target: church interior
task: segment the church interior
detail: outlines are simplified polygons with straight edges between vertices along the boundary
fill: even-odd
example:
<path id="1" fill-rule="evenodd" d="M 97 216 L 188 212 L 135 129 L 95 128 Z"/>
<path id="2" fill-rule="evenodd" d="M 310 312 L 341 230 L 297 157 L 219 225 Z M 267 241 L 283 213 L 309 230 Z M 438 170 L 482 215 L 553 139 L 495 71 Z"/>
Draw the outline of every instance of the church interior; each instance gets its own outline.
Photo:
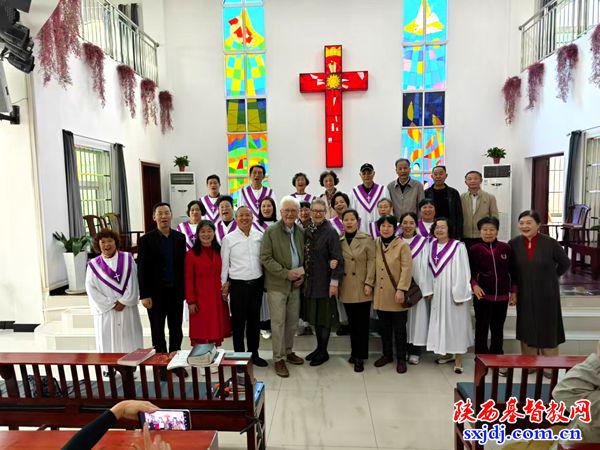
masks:
<path id="1" fill-rule="evenodd" d="M 473 405 L 499 386 L 508 399 L 507 379 L 521 385 L 521 396 L 547 396 L 572 367 L 600 348 L 600 0 L 0 0 L 0 192 L 3 214 L 0 233 L 0 448 L 11 448 L 8 433 L 33 431 L 48 423 L 45 434 L 80 428 L 117 400 L 107 399 L 116 379 L 117 398 L 161 399 L 162 408 L 204 375 L 206 400 L 197 407 L 188 399 L 195 430 L 214 430 L 219 441 L 201 448 L 412 449 L 442 450 L 485 447 L 461 441 L 455 402 L 466 396 L 456 383 L 469 383 Z M 208 195 L 207 177 L 218 175 L 221 195 L 231 196 L 234 209 L 243 204 L 243 187 L 253 182 L 250 171 L 259 165 L 281 215 L 280 200 L 296 191 L 294 174 L 304 173 L 307 193 L 317 197 L 324 193 L 322 172 L 333 170 L 339 179 L 336 190 L 350 194 L 368 165 L 376 183 L 387 186 L 396 182 L 398 159 L 408 162 L 411 178 L 432 189 L 434 167 L 444 166 L 445 182 L 462 194 L 468 191 L 464 175 L 476 170 L 482 180 L 482 190 L 496 196 L 499 241 L 507 242 L 521 234 L 521 211 L 537 210 L 541 233 L 555 239 L 570 265 L 558 279 L 564 339 L 555 355 L 510 360 L 524 352 L 519 337 L 517 306 L 509 304 L 504 325 L 504 359 L 479 357 L 471 345 L 457 374 L 450 364 L 436 364 L 439 355 L 424 349 L 421 360 L 401 375 L 391 367 L 373 367 L 383 348 L 378 332 L 371 331 L 363 373 L 355 373 L 348 363 L 350 336 L 333 331 L 329 340 L 329 361 L 317 367 L 289 365 L 289 378 L 274 372 L 271 339 L 260 336 L 260 352 L 269 366 L 244 363 L 245 383 L 233 385 L 231 397 L 211 406 L 206 390 L 211 370 L 164 383 L 162 397 L 157 383 L 137 390 L 153 372 L 102 374 L 110 355 L 98 356 L 95 319 L 86 290 L 86 266 L 98 253 L 90 243 L 101 229 L 109 228 L 120 236 L 120 249 L 137 257 L 141 236 L 155 229 L 155 204 L 169 203 L 173 229 L 188 219 L 188 203 Z M 62 415 L 85 411 L 79 423 L 36 422 L 25 414 L 55 417 L 44 409 L 55 393 L 49 370 L 63 391 L 80 377 L 81 387 L 99 389 L 93 407 L 68 393 Z M 229 419 L 225 402 L 247 405 L 238 394 L 251 380 L 264 386 L 259 410 Z M 144 349 L 154 346 L 149 315 L 137 298 Z M 296 335 L 293 350 L 303 359 L 314 347 L 314 335 Z M 240 368 L 226 365 L 212 380 L 222 384 Z M 191 350 L 189 321 L 184 317 L 182 350 Z M 173 437 L 172 448 L 196 448 L 185 444 Z M 221 347 L 233 352 L 232 338 L 226 338 Z M 15 395 L 28 397 L 14 405 Z"/>

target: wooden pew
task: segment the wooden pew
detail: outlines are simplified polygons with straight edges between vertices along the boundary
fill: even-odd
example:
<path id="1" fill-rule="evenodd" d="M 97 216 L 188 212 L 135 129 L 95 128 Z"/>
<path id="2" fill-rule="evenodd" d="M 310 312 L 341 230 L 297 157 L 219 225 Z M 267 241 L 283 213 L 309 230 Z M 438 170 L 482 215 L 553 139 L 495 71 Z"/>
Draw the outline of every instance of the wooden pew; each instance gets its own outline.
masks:
<path id="1" fill-rule="evenodd" d="M 247 432 L 247 449 L 265 449 L 265 383 L 255 381 L 251 362 L 246 360 L 223 360 L 216 373 L 211 374 L 210 369 L 189 368 L 190 376 L 186 381 L 181 371 L 167 371 L 167 382 L 159 382 L 159 368 L 166 366 L 171 358 L 169 354 L 157 354 L 143 363 L 134 375 L 135 368 L 117 365 L 117 360 L 125 354 L 63 353 L 0 353 L 0 426 L 8 426 L 12 431 L 22 426 L 58 429 L 62 427 L 82 427 L 94 419 L 105 410 L 124 399 L 145 399 L 162 408 L 190 409 L 192 429 Z M 131 421 L 120 421 L 118 428 L 134 429 L 138 424 Z M 57 382 L 43 383 L 43 377 L 52 378 Z M 103 377 L 103 371 L 108 371 L 108 377 Z M 225 389 L 228 379 L 230 387 Z M 221 387 L 215 390 L 217 382 Z"/>
<path id="2" fill-rule="evenodd" d="M 552 399 L 551 394 L 558 381 L 559 370 L 568 370 L 585 360 L 587 356 L 558 356 L 554 357 L 519 355 L 476 355 L 475 360 L 474 381 L 470 383 L 458 383 L 454 391 L 454 397 L 455 401 L 471 399 L 476 416 L 481 410 L 481 404 L 490 399 L 496 401 L 496 407 L 501 413 L 504 409 L 507 401 L 512 395 L 518 399 L 519 411 L 524 406 L 527 398 L 542 399 L 545 405 Z M 476 442 L 467 441 L 463 439 L 464 424 L 454 423 L 455 450 L 462 450 L 466 448 L 472 450 L 483 450 L 482 446 Z M 505 423 L 508 434 L 515 428 L 548 428 L 552 425 L 548 422 L 536 423 L 523 419 L 514 424 Z M 551 378 L 544 383 L 544 369 L 551 371 Z M 506 377 L 503 381 L 499 373 L 500 369 L 507 369 Z M 534 382 L 529 382 L 530 376 L 527 371 L 533 372 L 535 378 Z M 515 370 L 521 371 L 517 383 L 515 383 Z M 481 428 L 482 423 L 478 422 L 473 424 L 473 428 Z"/>

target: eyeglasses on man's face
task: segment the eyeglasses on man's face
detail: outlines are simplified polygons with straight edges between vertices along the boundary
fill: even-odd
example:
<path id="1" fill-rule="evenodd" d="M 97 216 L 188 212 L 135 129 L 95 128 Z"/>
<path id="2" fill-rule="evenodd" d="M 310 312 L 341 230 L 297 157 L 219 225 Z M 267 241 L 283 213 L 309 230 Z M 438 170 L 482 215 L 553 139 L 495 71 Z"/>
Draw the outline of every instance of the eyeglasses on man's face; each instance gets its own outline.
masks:
<path id="1" fill-rule="evenodd" d="M 325 209 L 311 209 L 311 212 L 315 214 L 323 214 L 325 213 Z"/>
<path id="2" fill-rule="evenodd" d="M 298 212 L 298 210 L 296 209 L 282 209 L 282 213 L 285 214 L 297 214 Z"/>

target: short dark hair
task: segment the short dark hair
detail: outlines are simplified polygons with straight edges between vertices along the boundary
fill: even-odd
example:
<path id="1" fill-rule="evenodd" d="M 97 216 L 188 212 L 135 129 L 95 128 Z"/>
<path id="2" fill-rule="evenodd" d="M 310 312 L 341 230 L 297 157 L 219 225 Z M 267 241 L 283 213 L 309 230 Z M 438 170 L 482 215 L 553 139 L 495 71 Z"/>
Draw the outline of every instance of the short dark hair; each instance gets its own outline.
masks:
<path id="1" fill-rule="evenodd" d="M 171 205 L 169 203 L 165 202 L 159 202 L 155 204 L 154 204 L 152 208 L 152 215 L 154 216 L 155 213 L 158 208 L 162 206 L 167 206 L 172 213 Z"/>
<path id="2" fill-rule="evenodd" d="M 92 246 L 94 251 L 97 253 L 101 253 L 99 244 L 102 239 L 113 239 L 115 243 L 116 248 L 118 249 L 120 245 L 120 238 L 118 233 L 111 229 L 107 228 L 102 228 L 96 235 L 93 240 Z"/>
<path id="3" fill-rule="evenodd" d="M 266 171 L 265 167 L 261 164 L 256 164 L 258 165 L 254 165 L 249 168 L 249 174 L 251 175 L 254 169 L 259 168 L 263 171 L 263 175 L 266 176 Z"/>
<path id="4" fill-rule="evenodd" d="M 342 215 L 341 219 L 344 220 L 342 219 L 346 216 L 345 215 L 349 214 L 349 213 L 354 215 L 357 221 L 359 221 L 360 220 L 358 212 L 354 209 L 347 209 Z"/>
<path id="5" fill-rule="evenodd" d="M 528 210 L 521 212 L 518 217 L 518 221 L 519 221 L 524 217 L 528 216 L 532 218 L 538 225 L 541 223 L 541 219 L 540 215 L 537 211 L 533 210 Z"/>
<path id="6" fill-rule="evenodd" d="M 206 209 L 202 203 L 196 200 L 192 200 L 194 201 L 189 202 L 187 206 L 187 209 L 186 213 L 189 218 L 190 214 L 191 209 L 194 205 L 198 205 L 202 216 L 206 215 Z"/>
<path id="7" fill-rule="evenodd" d="M 336 198 L 341 197 L 343 198 L 347 206 L 350 207 L 350 201 L 348 195 L 340 191 L 338 191 L 332 196 L 331 201 L 331 206 L 332 208 L 335 204 L 335 202 Z"/>
<path id="8" fill-rule="evenodd" d="M 259 221 L 263 222 L 268 221 L 276 221 L 277 219 L 277 207 L 273 198 L 269 196 L 267 196 L 260 202 L 259 209 L 259 216 L 258 214 Z M 263 216 L 261 206 L 264 201 L 269 201 L 271 204 L 273 208 L 273 213 L 272 217 L 268 219 Z"/>
<path id="9" fill-rule="evenodd" d="M 448 228 L 448 232 L 449 238 L 452 238 L 453 227 L 449 219 L 445 217 L 439 217 L 434 219 L 433 223 L 430 230 L 430 235 L 434 237 L 434 232 L 436 228 L 438 222 L 442 221 L 446 222 Z"/>
<path id="10" fill-rule="evenodd" d="M 330 176 L 332 176 L 334 180 L 334 185 L 335 187 L 339 183 L 339 179 L 337 175 L 334 171 L 330 170 L 331 171 L 325 171 L 321 173 L 319 179 L 320 185 L 324 187 L 324 181 L 325 177 Z"/>
<path id="11" fill-rule="evenodd" d="M 431 205 L 435 207 L 435 203 L 434 203 L 433 199 L 429 198 L 424 198 L 420 201 L 419 201 L 418 205 L 419 211 L 423 206 L 427 205 Z"/>
<path id="12" fill-rule="evenodd" d="M 413 212 L 406 212 L 401 215 L 398 222 L 400 223 L 401 225 L 405 217 L 410 216 L 415 222 L 416 225 L 418 222 L 418 215 Z"/>
<path id="13" fill-rule="evenodd" d="M 482 229 L 483 225 L 489 224 L 494 226 L 498 231 L 499 229 L 499 225 L 500 225 L 499 221 L 496 217 L 488 216 L 490 217 L 485 217 L 481 219 L 477 222 L 477 229 L 480 230 Z"/>
<path id="14" fill-rule="evenodd" d="M 400 158 L 395 161 L 395 168 L 401 162 L 406 162 L 409 166 L 410 168 L 410 160 L 406 158 Z"/>
<path id="15" fill-rule="evenodd" d="M 473 174 L 477 174 L 482 180 L 483 178 L 482 173 L 476 170 L 469 170 L 465 175 L 465 179 L 466 179 L 468 175 Z"/>
<path id="16" fill-rule="evenodd" d="M 212 221 L 206 220 L 201 220 L 197 226 L 195 236 L 195 242 L 192 248 L 192 250 L 198 257 L 201 253 L 202 249 L 202 245 L 199 238 L 199 234 L 202 228 L 206 226 L 211 228 L 215 234 L 211 243 L 211 247 L 217 252 L 220 252 L 221 247 L 217 239 L 215 226 Z"/>
<path id="17" fill-rule="evenodd" d="M 299 172 L 294 175 L 292 179 L 292 184 L 295 188 L 295 184 L 298 178 L 300 177 L 304 177 L 306 181 L 306 183 L 307 187 L 310 183 L 310 182 L 306 174 L 302 172 Z"/>
<path id="18" fill-rule="evenodd" d="M 300 208 L 310 208 L 311 205 L 310 202 L 305 201 L 301 201 L 300 204 Z"/>
<path id="19" fill-rule="evenodd" d="M 223 195 L 219 197 L 216 203 L 217 207 L 219 207 L 222 202 L 227 201 L 233 208 L 233 204 L 234 202 L 232 197 L 228 195 Z"/>
<path id="20" fill-rule="evenodd" d="M 447 170 L 445 165 L 438 165 L 434 167 L 433 166 L 432 173 L 433 173 L 435 169 L 440 168 L 444 170 L 444 173 L 447 173 Z"/>
<path id="21" fill-rule="evenodd" d="M 213 179 L 217 180 L 220 185 L 221 183 L 220 178 L 219 176 L 215 174 L 210 174 L 206 179 L 206 185 L 212 179 Z"/>
<path id="22" fill-rule="evenodd" d="M 382 224 L 385 222 L 387 222 L 393 226 L 395 228 L 397 228 L 398 224 L 398 222 L 397 218 L 393 215 L 387 215 L 379 218 L 376 223 L 377 223 L 377 229 L 380 229 Z"/>
<path id="23" fill-rule="evenodd" d="M 392 208 L 393 208 L 393 204 L 392 200 L 386 197 L 382 197 L 377 203 L 377 206 L 382 203 L 385 202 L 389 203 Z"/>

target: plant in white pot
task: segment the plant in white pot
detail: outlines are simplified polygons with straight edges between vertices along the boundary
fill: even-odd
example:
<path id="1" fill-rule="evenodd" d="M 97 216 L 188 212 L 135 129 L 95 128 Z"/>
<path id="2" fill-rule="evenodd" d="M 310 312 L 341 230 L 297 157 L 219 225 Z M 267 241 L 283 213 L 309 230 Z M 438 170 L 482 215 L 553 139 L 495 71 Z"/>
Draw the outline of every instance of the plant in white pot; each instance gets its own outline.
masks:
<path id="1" fill-rule="evenodd" d="M 76 237 L 67 239 L 63 233 L 54 232 L 53 236 L 56 240 L 62 243 L 65 249 L 64 257 L 67 273 L 69 287 L 66 291 L 67 294 L 80 294 L 85 293 L 85 282 L 87 259 L 87 249 L 91 243 L 90 236 Z"/>

